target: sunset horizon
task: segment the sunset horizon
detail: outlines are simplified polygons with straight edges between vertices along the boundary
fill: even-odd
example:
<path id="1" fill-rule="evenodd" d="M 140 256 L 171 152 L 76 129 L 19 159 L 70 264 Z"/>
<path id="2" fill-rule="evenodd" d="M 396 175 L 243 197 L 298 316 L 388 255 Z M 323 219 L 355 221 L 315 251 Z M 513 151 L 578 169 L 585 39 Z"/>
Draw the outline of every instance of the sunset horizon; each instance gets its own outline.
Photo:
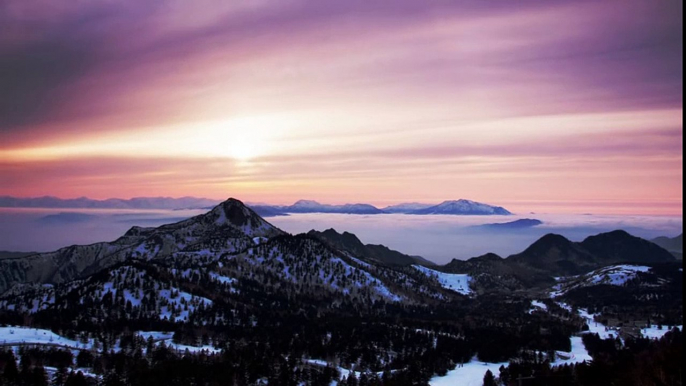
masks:
<path id="1" fill-rule="evenodd" d="M 70 5 L 44 2 L 39 7 L 16 2 L 4 3 L 0 17 L 0 88 L 6 91 L 0 101 L 0 195 L 108 198 L 155 196 L 237 197 L 249 201 L 285 204 L 306 197 L 326 203 L 365 202 L 380 206 L 403 202 L 434 202 L 462 198 L 513 206 L 520 210 L 552 210 L 682 215 L 683 196 L 682 5 L 678 2 L 616 4 L 594 2 L 465 4 L 397 2 L 392 8 L 368 3 L 248 3 L 206 7 L 174 1 L 158 5 L 103 1 Z"/>
<path id="2" fill-rule="evenodd" d="M 0 386 L 515 386 L 682 385 L 683 361 L 683 0 L 431 0 L 1 0 L 0 5 Z"/>

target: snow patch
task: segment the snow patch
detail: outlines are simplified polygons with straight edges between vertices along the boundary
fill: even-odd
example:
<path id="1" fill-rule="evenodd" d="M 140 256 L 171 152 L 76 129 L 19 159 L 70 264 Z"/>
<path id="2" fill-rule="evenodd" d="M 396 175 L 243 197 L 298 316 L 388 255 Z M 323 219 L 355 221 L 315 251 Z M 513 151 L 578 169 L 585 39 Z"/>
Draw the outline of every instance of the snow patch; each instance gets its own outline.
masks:
<path id="1" fill-rule="evenodd" d="M 471 361 L 462 365 L 458 364 L 454 369 L 450 371 L 444 376 L 435 376 L 429 380 L 429 386 L 453 386 L 457 385 L 464 386 L 482 386 L 485 373 L 489 370 L 493 373 L 494 377 L 499 377 L 499 368 L 502 366 L 508 367 L 508 362 L 494 363 L 488 363 L 480 361 L 474 357 Z"/>
<path id="2" fill-rule="evenodd" d="M 469 286 L 472 279 L 468 274 L 454 274 L 441 272 L 417 265 L 413 265 L 413 267 L 423 273 L 427 276 L 435 278 L 440 283 L 442 287 L 459 293 L 464 295 L 468 295 L 473 293 Z"/>

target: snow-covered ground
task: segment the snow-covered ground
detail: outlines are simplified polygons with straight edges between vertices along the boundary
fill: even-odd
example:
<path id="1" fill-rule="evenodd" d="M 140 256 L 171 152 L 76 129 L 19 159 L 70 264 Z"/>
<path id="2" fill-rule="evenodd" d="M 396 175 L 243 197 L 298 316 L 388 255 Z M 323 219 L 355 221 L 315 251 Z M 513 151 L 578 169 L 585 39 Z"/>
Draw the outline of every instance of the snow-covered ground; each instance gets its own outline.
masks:
<path id="1" fill-rule="evenodd" d="M 172 332 L 150 331 L 137 331 L 136 334 L 142 337 L 147 340 L 147 339 L 151 337 L 155 341 L 170 340 L 174 337 Z"/>
<path id="2" fill-rule="evenodd" d="M 441 377 L 435 376 L 429 380 L 429 385 L 434 386 L 482 386 L 484 377 L 487 370 L 491 371 L 495 377 L 499 377 L 499 368 L 502 366 L 508 367 L 508 362 L 496 363 L 487 363 L 479 361 L 474 357 L 470 362 L 466 363 L 461 366 L 459 365 L 453 370 L 449 371 L 446 375 Z"/>
<path id="3" fill-rule="evenodd" d="M 341 373 L 341 378 L 345 378 L 349 377 L 351 373 L 354 373 L 356 378 L 360 379 L 359 378 L 362 374 L 362 372 L 354 371 L 339 366 L 335 368 Z M 314 365 L 326 367 L 330 364 L 324 360 L 318 359 L 305 359 L 304 362 Z M 384 373 L 382 372 L 375 373 L 380 376 Z M 392 369 L 391 372 L 395 372 Z M 334 384 L 339 384 L 335 382 Z"/>
<path id="4" fill-rule="evenodd" d="M 665 325 L 664 324 L 660 330 L 657 325 L 652 325 L 649 327 L 641 329 L 641 332 L 644 337 L 654 339 L 660 339 L 670 330 L 670 326 Z M 675 327 L 682 331 L 683 331 L 683 325 L 679 325 L 677 326 L 671 326 L 672 328 Z"/>
<path id="5" fill-rule="evenodd" d="M 601 339 L 608 339 L 617 337 L 618 331 L 607 328 L 605 325 L 594 320 L 594 315 L 590 314 L 584 309 L 579 309 L 578 311 L 580 316 L 585 319 L 589 329 L 587 333 L 597 333 Z"/>
<path id="6" fill-rule="evenodd" d="M 549 295 L 553 298 L 561 296 L 573 289 L 587 287 L 602 284 L 621 286 L 625 285 L 629 281 L 637 277 L 638 273 L 647 273 L 651 268 L 646 266 L 632 265 L 616 265 L 599 269 L 583 275 L 555 278 L 560 283 L 555 286 L 555 290 Z"/>
<path id="7" fill-rule="evenodd" d="M 172 348 L 177 351 L 184 352 L 187 350 L 192 353 L 199 353 L 203 351 L 207 352 L 209 354 L 213 354 L 220 353 L 221 349 L 215 348 L 209 345 L 205 345 L 198 347 L 186 345 L 178 344 L 171 342 L 165 342 L 167 346 Z"/>
<path id="8" fill-rule="evenodd" d="M 417 265 L 413 265 L 413 267 L 428 276 L 436 278 L 443 287 L 468 296 L 472 291 L 469 286 L 470 281 L 472 280 L 470 276 L 466 274 L 454 274 L 441 272 Z"/>
<path id="9" fill-rule="evenodd" d="M 592 361 L 592 358 L 585 347 L 582 340 L 582 336 L 573 336 L 570 338 L 571 342 L 571 352 L 557 351 L 557 358 L 555 362 L 551 363 L 552 366 L 560 366 L 566 364 L 571 364 L 580 363 L 584 361 L 588 362 Z"/>
<path id="10" fill-rule="evenodd" d="M 39 344 L 53 345 L 79 349 L 92 347 L 92 342 L 87 343 L 83 343 L 60 336 L 48 330 L 23 327 L 0 327 L 0 345 Z"/>
<path id="11" fill-rule="evenodd" d="M 532 308 L 527 312 L 531 313 L 538 309 L 545 311 L 547 311 L 547 305 L 542 302 L 537 300 L 532 300 L 534 301 L 531 301 Z"/>
<path id="12" fill-rule="evenodd" d="M 204 351 L 212 354 L 221 352 L 221 349 L 215 348 L 209 345 L 198 346 L 200 347 L 179 344 L 172 342 L 173 333 L 169 332 L 153 331 L 139 331 L 135 333 L 145 339 L 152 337 L 153 341 L 157 344 L 163 342 L 169 347 L 175 350 L 183 352 L 187 350 L 192 353 L 198 353 Z"/>
<path id="13" fill-rule="evenodd" d="M 31 344 L 37 344 L 77 349 L 93 349 L 93 344 L 92 340 L 87 343 L 82 343 L 78 341 L 68 339 L 48 330 L 22 327 L 0 327 L 0 346 L 7 346 Z M 145 339 L 151 336 L 157 344 L 163 342 L 173 349 L 180 351 L 200 352 L 204 350 L 210 353 L 217 353 L 222 350 L 206 345 L 198 347 L 178 344 L 172 342 L 173 333 L 169 332 L 149 331 L 140 331 L 135 333 Z"/>

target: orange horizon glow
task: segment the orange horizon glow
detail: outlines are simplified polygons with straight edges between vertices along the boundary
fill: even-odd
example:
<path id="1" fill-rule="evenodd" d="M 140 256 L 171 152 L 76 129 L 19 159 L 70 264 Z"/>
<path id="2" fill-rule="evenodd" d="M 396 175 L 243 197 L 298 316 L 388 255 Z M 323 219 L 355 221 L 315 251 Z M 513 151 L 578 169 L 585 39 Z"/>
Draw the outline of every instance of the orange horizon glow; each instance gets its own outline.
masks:
<path id="1" fill-rule="evenodd" d="M 630 6 L 595 2 L 514 4 L 510 2 L 445 4 L 350 2 L 253 2 L 237 5 L 171 0 L 164 6 L 126 1 L 113 3 L 57 4 L 47 1 L 32 5 L 11 2 L 0 6 L 0 80 L 0 195 L 111 198 L 189 196 L 284 204 L 305 198 L 333 204 L 364 202 L 380 207 L 403 202 L 436 202 L 464 198 L 501 206 L 517 213 L 534 212 L 683 215 L 683 79 L 682 3 L 632 1 Z"/>

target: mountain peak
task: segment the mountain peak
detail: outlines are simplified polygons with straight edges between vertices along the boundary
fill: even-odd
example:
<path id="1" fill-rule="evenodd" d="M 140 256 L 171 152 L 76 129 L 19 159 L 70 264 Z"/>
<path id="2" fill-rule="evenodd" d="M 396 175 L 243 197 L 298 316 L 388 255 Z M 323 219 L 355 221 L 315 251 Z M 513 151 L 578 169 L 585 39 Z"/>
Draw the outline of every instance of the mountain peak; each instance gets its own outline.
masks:
<path id="1" fill-rule="evenodd" d="M 510 215 L 512 213 L 502 207 L 494 206 L 465 199 L 461 199 L 457 200 L 447 200 L 437 205 L 422 209 L 416 210 L 409 213 L 413 214 L 444 214 L 467 215 Z"/>
<path id="2" fill-rule="evenodd" d="M 265 236 L 265 234 L 278 233 L 277 229 L 263 219 L 239 200 L 234 198 L 229 198 L 218 205 L 205 215 L 203 216 L 218 226 L 233 226 L 239 228 L 249 235 Z"/>
<path id="3" fill-rule="evenodd" d="M 322 204 L 314 200 L 308 200 L 303 199 L 296 201 L 293 205 L 293 206 L 304 207 L 321 206 Z"/>
<path id="4" fill-rule="evenodd" d="M 651 242 L 632 235 L 623 230 L 617 230 L 587 237 L 580 243 L 583 247 L 590 251 L 603 260 L 616 260 L 619 262 L 635 262 L 646 263 L 667 262 L 675 260 L 673 255 L 663 248 Z"/>

